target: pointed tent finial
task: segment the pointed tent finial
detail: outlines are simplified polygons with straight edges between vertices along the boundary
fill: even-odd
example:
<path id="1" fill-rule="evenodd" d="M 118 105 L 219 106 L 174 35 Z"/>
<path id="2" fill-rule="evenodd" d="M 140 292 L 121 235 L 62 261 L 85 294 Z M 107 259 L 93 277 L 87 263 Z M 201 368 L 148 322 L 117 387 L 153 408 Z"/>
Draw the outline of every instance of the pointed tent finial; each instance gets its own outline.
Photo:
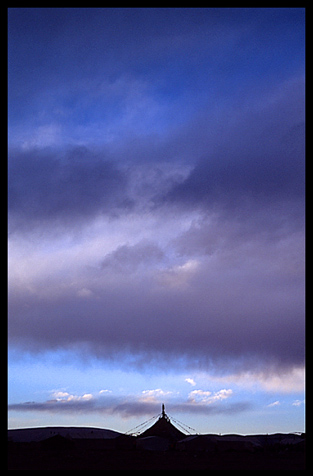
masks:
<path id="1" fill-rule="evenodd" d="M 166 405 L 162 404 L 162 417 L 165 417 L 165 406 Z"/>

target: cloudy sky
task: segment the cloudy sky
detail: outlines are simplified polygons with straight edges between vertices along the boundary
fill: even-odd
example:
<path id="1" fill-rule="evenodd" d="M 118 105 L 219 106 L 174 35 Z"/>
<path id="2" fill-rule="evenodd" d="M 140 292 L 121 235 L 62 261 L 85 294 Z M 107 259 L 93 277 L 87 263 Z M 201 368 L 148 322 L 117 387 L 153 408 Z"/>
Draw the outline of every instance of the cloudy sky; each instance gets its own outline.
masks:
<path id="1" fill-rule="evenodd" d="M 200 432 L 250 432 L 304 431 L 304 135 L 305 70 L 304 47 L 305 11 L 301 9 L 213 9 L 126 9 L 20 9 L 8 10 L 8 99 L 9 277 L 8 358 L 9 427 L 76 425 L 105 427 L 124 432 L 161 411 L 161 402 L 166 404 L 166 412 Z"/>

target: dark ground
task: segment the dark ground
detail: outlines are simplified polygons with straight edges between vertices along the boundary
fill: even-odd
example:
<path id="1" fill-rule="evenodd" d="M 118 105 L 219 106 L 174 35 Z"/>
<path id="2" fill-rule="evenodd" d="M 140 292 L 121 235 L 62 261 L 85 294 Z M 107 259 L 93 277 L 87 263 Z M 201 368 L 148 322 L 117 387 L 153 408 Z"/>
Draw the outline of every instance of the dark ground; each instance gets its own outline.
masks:
<path id="1" fill-rule="evenodd" d="M 105 449 L 91 441 L 78 444 L 72 442 L 59 448 L 52 448 L 41 443 L 8 443 L 8 470 L 159 470 L 171 469 L 176 470 L 282 470 L 305 470 L 305 449 L 279 451 L 267 450 L 255 453 L 245 452 L 230 452 L 217 454 L 187 452 L 174 450 L 170 450 L 163 452 L 132 449 Z"/>

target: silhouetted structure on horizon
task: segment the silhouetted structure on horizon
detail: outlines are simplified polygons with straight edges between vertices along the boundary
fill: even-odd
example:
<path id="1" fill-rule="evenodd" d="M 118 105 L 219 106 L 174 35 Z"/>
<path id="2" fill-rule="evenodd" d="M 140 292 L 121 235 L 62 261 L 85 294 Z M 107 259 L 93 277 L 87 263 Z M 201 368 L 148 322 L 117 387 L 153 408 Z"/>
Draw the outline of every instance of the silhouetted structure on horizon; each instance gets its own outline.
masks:
<path id="1" fill-rule="evenodd" d="M 165 407 L 162 403 L 162 412 L 160 416 L 156 422 L 149 428 L 139 435 L 138 434 L 138 438 L 142 438 L 150 436 L 156 436 L 168 439 L 173 441 L 177 441 L 188 436 L 182 432 L 172 424 L 169 417 L 165 412 Z"/>

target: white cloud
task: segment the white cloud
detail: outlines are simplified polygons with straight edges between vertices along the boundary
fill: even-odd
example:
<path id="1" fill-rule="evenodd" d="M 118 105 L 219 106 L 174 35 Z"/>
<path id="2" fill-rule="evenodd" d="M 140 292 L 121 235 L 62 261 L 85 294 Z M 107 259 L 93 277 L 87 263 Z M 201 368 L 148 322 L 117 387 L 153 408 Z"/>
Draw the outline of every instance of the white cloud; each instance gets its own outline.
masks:
<path id="1" fill-rule="evenodd" d="M 280 401 L 276 400 L 278 401 L 274 401 L 274 402 L 267 405 L 267 407 L 272 407 L 279 406 L 280 405 Z"/>
<path id="2" fill-rule="evenodd" d="M 147 390 L 142 391 L 142 395 L 139 399 L 144 402 L 149 402 L 154 403 L 159 401 L 161 397 L 167 396 L 173 393 L 170 391 L 163 391 L 162 389 L 158 388 L 157 389 Z"/>
<path id="3" fill-rule="evenodd" d="M 300 405 L 304 404 L 305 401 L 304 400 L 300 400 L 299 399 L 295 400 L 292 404 L 294 406 L 302 406 Z"/>
<path id="4" fill-rule="evenodd" d="M 86 401 L 90 400 L 94 398 L 92 394 L 88 393 L 82 395 L 78 395 L 70 394 L 68 392 L 58 391 L 57 391 L 52 394 L 53 399 L 59 402 L 63 402 L 80 401 Z"/>
<path id="5" fill-rule="evenodd" d="M 85 298 L 89 298 L 93 296 L 94 294 L 90 289 L 83 287 L 85 288 L 79 289 L 77 293 L 78 297 Z"/>
<path id="6" fill-rule="evenodd" d="M 195 404 L 211 404 L 215 402 L 229 398 L 233 393 L 234 392 L 230 389 L 222 389 L 212 394 L 213 393 L 209 391 L 199 390 L 194 390 L 188 394 L 188 402 Z"/>
<path id="7" fill-rule="evenodd" d="M 196 385 L 196 383 L 193 378 L 186 378 L 185 381 L 191 385 L 194 386 Z"/>
<path id="8" fill-rule="evenodd" d="M 195 390 L 191 392 L 190 392 L 188 396 L 188 401 L 194 403 L 210 403 L 209 398 L 213 392 L 200 390 Z"/>
<path id="9" fill-rule="evenodd" d="M 52 396 L 57 400 L 68 399 L 66 398 L 70 396 L 70 394 L 68 392 L 59 391 L 53 392 Z"/>
<path id="10" fill-rule="evenodd" d="M 84 394 L 81 398 L 84 400 L 89 400 L 93 398 L 93 395 L 91 394 Z"/>

